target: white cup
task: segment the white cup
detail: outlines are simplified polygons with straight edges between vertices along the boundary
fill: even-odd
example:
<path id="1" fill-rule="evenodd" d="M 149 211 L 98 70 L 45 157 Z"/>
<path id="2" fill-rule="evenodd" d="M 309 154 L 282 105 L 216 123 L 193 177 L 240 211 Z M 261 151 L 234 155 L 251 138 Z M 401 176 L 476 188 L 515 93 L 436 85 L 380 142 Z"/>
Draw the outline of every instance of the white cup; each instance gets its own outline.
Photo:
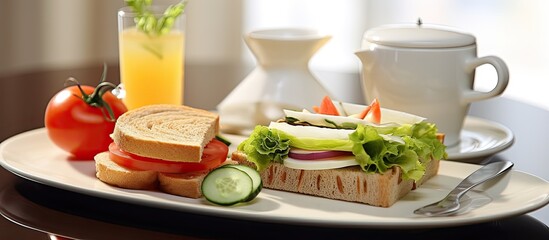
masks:
<path id="1" fill-rule="evenodd" d="M 365 100 L 370 103 L 374 97 L 378 99 L 383 107 L 404 111 L 425 117 L 436 124 L 440 132 L 445 133 L 445 145 L 450 146 L 458 144 L 460 139 L 460 133 L 471 102 L 491 98 L 501 94 L 505 89 L 508 83 L 509 75 L 508 69 L 503 60 L 495 56 L 477 57 L 477 50 L 475 36 L 438 26 L 427 27 L 419 23 L 415 25 L 389 25 L 369 30 L 363 35 L 362 50 L 355 52 L 362 62 L 361 79 Z M 497 72 L 497 84 L 491 91 L 483 92 L 474 90 L 475 69 L 482 64 L 491 64 Z"/>

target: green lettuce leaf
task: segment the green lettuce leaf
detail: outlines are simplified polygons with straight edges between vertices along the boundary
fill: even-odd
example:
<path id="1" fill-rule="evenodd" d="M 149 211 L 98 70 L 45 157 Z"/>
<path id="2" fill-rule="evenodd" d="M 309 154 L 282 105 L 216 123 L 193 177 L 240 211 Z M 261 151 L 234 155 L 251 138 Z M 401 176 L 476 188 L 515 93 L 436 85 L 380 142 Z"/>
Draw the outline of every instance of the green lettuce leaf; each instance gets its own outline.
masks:
<path id="1" fill-rule="evenodd" d="M 264 126 L 257 126 L 249 137 L 238 146 L 238 150 L 242 151 L 248 156 L 248 160 L 256 164 L 258 171 L 266 169 L 271 162 L 283 163 L 289 152 L 290 147 L 312 150 L 333 150 L 352 151 L 356 160 L 365 172 L 378 173 L 383 173 L 388 169 L 394 166 L 399 166 L 402 170 L 404 179 L 418 180 L 424 175 L 426 163 L 432 159 L 440 160 L 446 157 L 445 147 L 436 137 L 437 129 L 433 124 L 422 122 L 411 125 L 402 125 L 398 127 L 388 127 L 380 128 L 364 125 L 358 125 L 355 131 L 349 135 L 349 139 L 345 140 L 339 139 L 329 139 L 299 138 L 276 129 L 271 129 Z M 379 134 L 386 134 L 401 137 L 404 143 L 396 141 L 388 141 Z"/>
<path id="2" fill-rule="evenodd" d="M 293 147 L 308 150 L 317 150 L 321 151 L 324 150 L 331 151 L 329 150 L 338 151 L 351 151 L 353 146 L 352 142 L 348 140 L 336 139 L 327 139 L 305 138 L 299 138 L 289 134 L 286 135 L 290 140 L 290 145 Z"/>
<path id="3" fill-rule="evenodd" d="M 428 161 L 431 157 L 438 160 L 447 158 L 446 146 L 442 143 L 436 137 L 438 130 L 434 124 L 426 122 L 422 122 L 412 125 L 403 125 L 399 127 L 394 129 L 392 133 L 394 135 L 403 137 L 403 139 L 410 148 L 416 152 L 422 161 Z"/>
<path id="4" fill-rule="evenodd" d="M 290 140 L 289 135 L 276 129 L 270 129 L 264 126 L 256 126 L 250 137 L 237 146 L 237 150 L 244 152 L 247 156 L 248 160 L 255 163 L 258 171 L 262 171 L 268 167 L 271 161 L 282 163 L 289 153 L 290 145 Z"/>
<path id="5" fill-rule="evenodd" d="M 432 158 L 438 160 L 446 157 L 445 147 L 436 137 L 437 129 L 433 124 L 423 122 L 413 125 L 403 125 L 398 127 L 378 129 L 370 126 L 358 126 L 355 132 L 351 133 L 349 138 L 353 143 L 353 153 L 357 161 L 363 170 L 367 172 L 383 173 L 388 169 L 394 166 L 400 166 L 403 172 L 403 179 L 409 179 L 418 180 L 425 174 L 425 163 L 429 162 Z M 392 141 L 386 141 L 378 134 L 388 134 L 396 136 L 400 136 L 403 140 L 404 144 Z"/>

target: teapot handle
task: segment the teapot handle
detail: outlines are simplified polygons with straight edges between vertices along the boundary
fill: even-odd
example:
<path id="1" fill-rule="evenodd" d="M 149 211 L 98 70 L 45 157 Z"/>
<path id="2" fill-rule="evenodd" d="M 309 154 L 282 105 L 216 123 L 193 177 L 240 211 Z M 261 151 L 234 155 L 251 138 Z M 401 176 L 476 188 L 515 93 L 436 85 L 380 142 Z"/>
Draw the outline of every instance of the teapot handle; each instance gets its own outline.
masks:
<path id="1" fill-rule="evenodd" d="M 509 73 L 508 68 L 504 61 L 500 58 L 496 56 L 484 56 L 486 57 L 476 58 L 472 59 L 466 62 L 466 72 L 472 72 L 478 67 L 485 64 L 491 64 L 495 69 L 497 73 L 498 78 L 496 86 L 492 90 L 487 92 L 483 92 L 472 90 L 465 91 L 462 98 L 462 102 L 466 104 L 469 103 L 494 97 L 503 93 L 508 84 L 509 80 Z"/>

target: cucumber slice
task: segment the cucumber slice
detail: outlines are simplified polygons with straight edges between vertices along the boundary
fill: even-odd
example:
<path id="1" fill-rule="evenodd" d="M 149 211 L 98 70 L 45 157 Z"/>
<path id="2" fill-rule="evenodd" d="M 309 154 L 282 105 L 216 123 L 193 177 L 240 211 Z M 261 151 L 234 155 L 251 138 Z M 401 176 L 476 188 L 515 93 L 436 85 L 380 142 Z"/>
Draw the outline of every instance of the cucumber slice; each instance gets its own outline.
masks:
<path id="1" fill-rule="evenodd" d="M 221 205 L 232 205 L 246 200 L 252 192 L 253 186 L 253 182 L 250 176 L 245 172 L 236 168 L 225 168 L 218 168 L 210 172 L 204 179 L 201 186 L 202 193 L 207 200 L 213 203 Z"/>
<path id="2" fill-rule="evenodd" d="M 253 182 L 253 187 L 252 191 L 248 197 L 244 202 L 247 202 L 252 200 L 261 192 L 262 188 L 262 180 L 260 174 L 254 169 L 250 167 L 243 165 L 232 164 L 228 164 L 223 166 L 224 167 L 231 167 L 246 172 L 251 178 Z"/>
<path id="3" fill-rule="evenodd" d="M 225 145 L 230 146 L 231 144 L 230 140 L 229 140 L 225 137 L 221 135 L 216 135 L 216 139 L 224 143 Z"/>

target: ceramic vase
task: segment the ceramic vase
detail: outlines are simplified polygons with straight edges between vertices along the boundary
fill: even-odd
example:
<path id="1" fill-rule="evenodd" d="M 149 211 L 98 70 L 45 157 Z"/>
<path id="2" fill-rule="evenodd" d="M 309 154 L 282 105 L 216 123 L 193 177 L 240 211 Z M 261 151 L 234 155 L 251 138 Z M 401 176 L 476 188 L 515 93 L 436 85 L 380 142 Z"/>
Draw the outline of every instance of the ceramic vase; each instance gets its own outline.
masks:
<path id="1" fill-rule="evenodd" d="M 222 125 L 250 129 L 257 125 L 266 125 L 270 122 L 284 117 L 282 109 L 290 109 L 294 110 L 311 109 L 313 105 L 318 105 L 323 97 L 332 95 L 315 76 L 309 69 L 309 61 L 318 50 L 330 40 L 330 36 L 320 34 L 310 29 L 272 29 L 252 32 L 244 36 L 245 42 L 257 60 L 257 66 L 217 107 L 219 112 Z"/>

